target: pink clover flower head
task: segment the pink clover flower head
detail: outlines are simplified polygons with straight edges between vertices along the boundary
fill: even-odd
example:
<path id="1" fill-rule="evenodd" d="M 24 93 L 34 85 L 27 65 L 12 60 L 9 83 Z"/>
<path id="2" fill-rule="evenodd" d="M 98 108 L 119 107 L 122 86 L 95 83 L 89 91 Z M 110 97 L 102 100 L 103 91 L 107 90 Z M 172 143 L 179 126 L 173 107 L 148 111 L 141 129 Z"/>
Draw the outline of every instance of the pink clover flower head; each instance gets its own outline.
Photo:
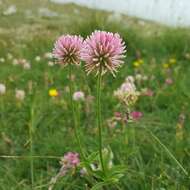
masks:
<path id="1" fill-rule="evenodd" d="M 73 100 L 78 101 L 83 101 L 85 98 L 84 92 L 80 91 L 78 91 L 74 93 L 73 96 Z"/>
<path id="2" fill-rule="evenodd" d="M 142 112 L 136 111 L 134 111 L 130 113 L 130 117 L 131 116 L 133 120 L 137 120 L 141 119 L 143 115 Z"/>
<path id="3" fill-rule="evenodd" d="M 108 32 L 102 31 L 94 31 L 84 42 L 84 44 L 81 53 L 82 60 L 86 61 L 85 62 L 85 68 L 88 74 L 94 71 L 98 74 L 104 74 L 108 71 L 112 73 L 113 77 L 117 71 L 118 67 L 119 67 L 124 63 L 123 58 L 125 58 L 126 48 L 124 43 L 119 34 L 115 33 Z"/>
<path id="4" fill-rule="evenodd" d="M 168 85 L 172 85 L 173 84 L 173 80 L 171 78 L 167 78 L 165 81 L 166 84 Z"/>
<path id="5" fill-rule="evenodd" d="M 75 170 L 75 169 L 79 164 L 80 163 L 79 154 L 77 153 L 72 152 L 68 152 L 68 153 L 64 155 L 64 156 L 61 160 L 60 162 L 61 166 L 61 167 L 58 174 L 54 177 L 51 179 L 49 188 L 47 189 L 49 190 L 53 190 L 54 185 L 55 185 L 59 178 L 63 177 L 64 176 L 69 172 Z"/>
<path id="6" fill-rule="evenodd" d="M 62 36 L 58 38 L 58 39 L 55 43 L 53 51 L 53 57 L 57 60 L 59 64 L 61 64 L 65 66 L 68 64 L 80 64 L 81 56 L 81 50 L 83 43 L 83 38 L 79 36 L 74 35 L 62 35 Z"/>
<path id="7" fill-rule="evenodd" d="M 123 117 L 122 116 L 121 112 L 115 112 L 114 115 L 115 117 L 119 118 Z"/>
<path id="8" fill-rule="evenodd" d="M 151 97 L 155 94 L 154 93 L 151 89 L 144 88 L 146 89 L 142 89 L 142 91 L 141 95 Z"/>
<path id="9" fill-rule="evenodd" d="M 134 83 L 126 82 L 122 84 L 120 89 L 122 89 L 120 90 L 124 93 L 128 93 L 133 92 L 136 90 L 135 84 L 134 86 Z"/>
<path id="10" fill-rule="evenodd" d="M 68 152 L 68 153 L 64 155 L 65 156 L 61 159 L 60 163 L 66 167 L 67 168 L 73 168 L 79 165 L 80 162 L 79 155 L 78 153 L 70 152 Z"/>

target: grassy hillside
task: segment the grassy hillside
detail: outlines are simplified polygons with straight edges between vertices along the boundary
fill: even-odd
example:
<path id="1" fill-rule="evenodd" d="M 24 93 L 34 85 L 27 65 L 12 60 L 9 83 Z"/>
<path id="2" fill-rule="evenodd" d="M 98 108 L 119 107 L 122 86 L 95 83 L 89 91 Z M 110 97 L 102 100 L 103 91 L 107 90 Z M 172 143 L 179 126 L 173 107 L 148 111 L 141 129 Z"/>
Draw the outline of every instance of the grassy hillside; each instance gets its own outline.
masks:
<path id="1" fill-rule="evenodd" d="M 68 84 L 68 68 L 61 69 L 59 65 L 48 66 L 48 62 L 53 61 L 45 54 L 52 51 L 53 45 L 58 36 L 68 33 L 77 34 L 85 37 L 97 29 L 115 32 L 119 33 L 127 44 L 127 53 L 126 62 L 120 70 L 115 79 L 109 74 L 104 76 L 102 94 L 102 107 L 104 146 L 111 147 L 114 154 L 114 163 L 127 166 L 127 170 L 117 187 L 108 185 L 107 189 L 138 190 L 188 190 L 190 186 L 190 99 L 190 34 L 189 29 L 181 28 L 170 28 L 146 21 L 101 11 L 95 11 L 72 4 L 61 5 L 51 3 L 45 0 L 34 1 L 30 0 L 25 1 L 19 0 L 3 0 L 0 7 L 0 83 L 6 84 L 6 94 L 0 96 L 0 190 L 11 190 L 47 189 L 50 180 L 60 170 L 59 159 L 68 151 L 79 151 L 72 127 L 72 116 L 69 101 Z M 93 75 L 86 76 L 83 67 L 74 67 L 75 91 L 83 90 L 86 98 L 84 102 L 78 103 L 80 119 L 80 131 L 82 140 L 89 153 L 96 151 L 98 145 L 95 113 L 96 79 Z M 125 123 L 124 131 L 121 122 L 111 123 L 115 112 L 121 112 L 121 107 L 114 95 L 114 91 L 122 84 L 127 76 L 131 75 L 135 77 L 139 74 L 145 78 L 141 81 L 136 83 L 137 89 L 152 92 L 140 97 L 133 110 L 142 112 L 143 116 L 140 120 L 130 123 Z M 65 177 L 56 184 L 55 189 L 80 190 L 91 189 L 87 181 L 77 173 Z M 25 99 L 20 101 L 15 97 L 15 89 L 25 90 Z M 22 63 L 15 66 L 15 62 L 24 58 L 30 65 L 31 69 L 23 69 Z M 59 92 L 59 97 L 53 98 L 47 94 L 51 88 L 56 88 Z M 16 12 L 7 15 L 6 10 L 13 4 L 16 8 Z M 143 64 L 138 65 L 134 63 L 141 59 Z M 31 162 L 34 167 L 31 171 Z M 33 179 L 33 188 L 30 184 Z M 31 155 L 36 157 L 30 159 Z"/>

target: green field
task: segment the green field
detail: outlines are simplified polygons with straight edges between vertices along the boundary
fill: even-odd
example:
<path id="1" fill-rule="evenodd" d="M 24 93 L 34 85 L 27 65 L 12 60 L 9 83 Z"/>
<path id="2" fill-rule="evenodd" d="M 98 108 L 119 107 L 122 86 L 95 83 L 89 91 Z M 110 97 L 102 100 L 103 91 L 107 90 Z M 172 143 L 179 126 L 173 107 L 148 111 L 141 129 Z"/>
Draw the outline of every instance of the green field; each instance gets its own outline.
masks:
<path id="1" fill-rule="evenodd" d="M 73 131 L 73 120 L 69 98 L 68 88 L 70 80 L 68 78 L 68 67 L 62 68 L 57 64 L 48 65 L 51 59 L 44 56 L 47 52 L 52 52 L 55 40 L 62 34 L 77 34 L 85 37 L 96 29 L 117 32 L 122 36 L 127 46 L 127 56 L 115 79 L 111 74 L 106 74 L 103 78 L 101 102 L 102 106 L 103 146 L 112 150 L 114 156 L 113 161 L 115 165 L 122 165 L 126 167 L 123 177 L 115 184 L 107 184 L 96 189 L 115 190 L 188 190 L 190 186 L 190 59 L 190 29 L 180 28 L 171 28 L 150 22 L 140 20 L 121 15 L 119 20 L 110 13 L 101 11 L 95 11 L 72 4 L 62 5 L 54 4 L 44 0 L 26 0 L 4 0 L 0 6 L 0 83 L 6 85 L 6 93 L 0 96 L 0 190 L 27 190 L 36 189 L 43 190 L 48 189 L 51 178 L 57 174 L 60 168 L 59 160 L 67 152 L 79 152 L 79 147 Z M 85 101 L 76 103 L 78 110 L 77 114 L 80 128 L 80 137 L 88 155 L 98 150 L 98 132 L 96 124 L 96 77 L 92 75 L 87 76 L 82 63 L 81 67 L 73 67 L 74 91 L 83 91 L 85 95 Z M 142 112 L 143 116 L 137 121 L 130 123 L 118 121 L 110 124 L 116 112 L 126 113 L 113 92 L 118 89 L 128 75 L 136 77 L 137 73 L 145 76 L 144 80 L 136 83 L 137 90 L 147 89 L 153 93 L 148 96 L 140 96 L 132 111 Z M 54 190 L 87 190 L 102 181 L 94 177 L 91 183 L 77 171 L 61 178 L 56 184 Z M 24 58 L 32 66 L 28 69 L 24 69 L 22 65 L 13 63 Z M 25 97 L 22 101 L 15 97 L 15 90 L 25 90 Z M 4 12 L 11 5 L 16 5 L 16 13 L 8 15 Z M 54 98 L 49 96 L 49 90 L 53 88 L 58 90 L 59 96 Z M 136 60 L 143 60 L 143 64 L 139 66 L 134 65 Z"/>

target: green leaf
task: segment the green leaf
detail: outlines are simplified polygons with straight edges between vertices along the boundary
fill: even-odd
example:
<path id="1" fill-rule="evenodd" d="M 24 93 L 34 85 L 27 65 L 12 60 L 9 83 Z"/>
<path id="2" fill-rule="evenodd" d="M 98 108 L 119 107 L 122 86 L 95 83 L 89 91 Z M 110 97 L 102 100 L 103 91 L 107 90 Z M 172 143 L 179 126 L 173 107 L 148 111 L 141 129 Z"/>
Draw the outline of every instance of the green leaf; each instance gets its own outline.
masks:
<path id="1" fill-rule="evenodd" d="M 96 184 L 96 185 L 91 188 L 91 190 L 100 190 L 100 188 L 106 185 L 111 184 L 111 182 L 110 181 L 106 181 L 104 182 L 100 182 Z"/>

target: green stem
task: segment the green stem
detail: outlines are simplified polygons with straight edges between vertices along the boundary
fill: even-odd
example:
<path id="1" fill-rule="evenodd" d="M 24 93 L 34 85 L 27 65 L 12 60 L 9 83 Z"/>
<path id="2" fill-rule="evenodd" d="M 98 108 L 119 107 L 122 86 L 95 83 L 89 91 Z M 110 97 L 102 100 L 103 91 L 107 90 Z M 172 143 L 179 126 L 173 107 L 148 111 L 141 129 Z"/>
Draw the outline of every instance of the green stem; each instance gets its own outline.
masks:
<path id="1" fill-rule="evenodd" d="M 4 99 L 2 98 L 5 98 L 1 95 L 0 96 L 1 96 L 3 97 L 0 97 L 1 111 L 0 109 L 1 113 L 0 116 L 0 120 L 3 122 L 1 123 L 2 127 L 5 127 L 5 121 L 4 123 L 5 119 L 4 115 L 5 111 L 4 107 L 5 109 L 4 104 Z M 1 128 L 1 129 L 2 129 L 3 128 Z"/>
<path id="2" fill-rule="evenodd" d="M 72 74 L 72 66 L 73 65 L 69 64 L 69 74 L 70 82 L 69 80 L 70 96 L 70 100 L 72 108 L 72 113 L 74 121 L 74 133 L 77 140 L 77 142 L 79 146 L 80 155 L 81 155 L 83 159 L 85 159 L 85 155 L 83 150 L 82 147 L 79 134 L 78 127 L 77 113 L 75 111 L 75 107 L 73 99 L 73 89 Z"/>
<path id="3" fill-rule="evenodd" d="M 105 169 L 103 160 L 102 139 L 102 133 L 101 118 L 101 81 L 102 77 L 101 72 L 98 74 L 97 87 L 97 107 L 96 105 L 97 113 L 97 122 L 98 126 L 99 138 L 99 151 L 101 166 L 104 173 L 105 175 Z"/>
<path id="4" fill-rule="evenodd" d="M 33 155 L 33 119 L 34 111 L 32 107 L 31 112 L 31 121 L 29 125 L 29 131 L 30 145 L 30 166 L 31 180 L 31 184 L 33 190 L 34 180 L 34 170 Z"/>
<path id="5" fill-rule="evenodd" d="M 186 170 L 181 164 L 170 151 L 159 139 L 158 137 L 154 135 L 151 131 L 147 129 L 148 131 L 151 135 L 160 145 L 161 146 L 163 147 L 168 154 L 176 163 L 181 169 L 184 173 L 184 174 L 188 176 L 188 172 Z"/>

